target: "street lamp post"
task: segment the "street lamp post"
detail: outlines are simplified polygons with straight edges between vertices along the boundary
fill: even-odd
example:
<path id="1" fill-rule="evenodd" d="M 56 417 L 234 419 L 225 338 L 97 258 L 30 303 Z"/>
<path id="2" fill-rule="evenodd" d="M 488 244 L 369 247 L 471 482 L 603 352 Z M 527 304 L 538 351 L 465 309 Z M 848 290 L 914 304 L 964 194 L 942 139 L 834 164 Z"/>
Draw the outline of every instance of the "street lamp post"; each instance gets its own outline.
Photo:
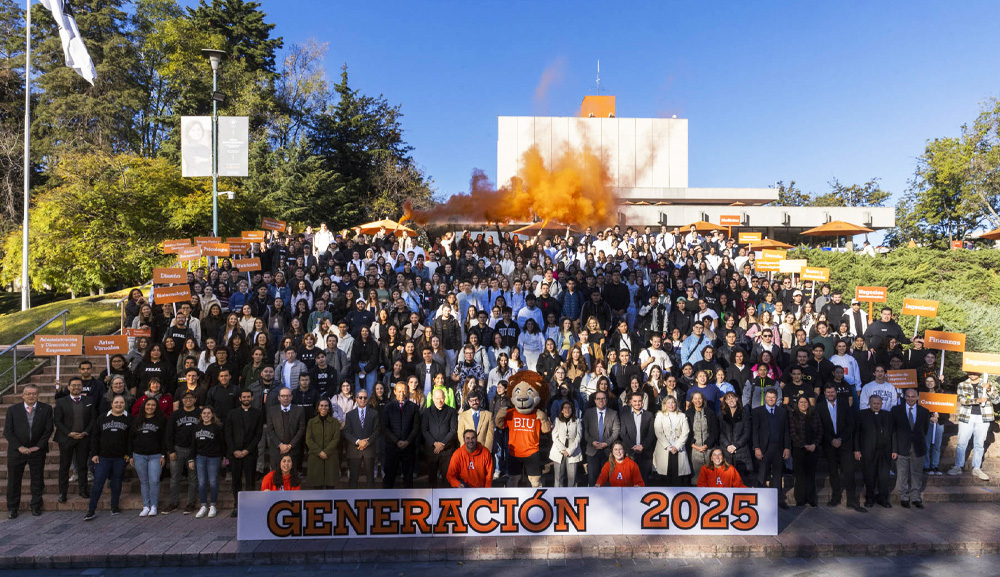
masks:
<path id="1" fill-rule="evenodd" d="M 212 206 L 213 236 L 218 237 L 218 119 L 217 108 L 219 97 L 217 80 L 219 64 L 226 55 L 224 51 L 211 49 L 201 49 L 202 54 L 209 59 L 213 71 L 212 94 Z"/>

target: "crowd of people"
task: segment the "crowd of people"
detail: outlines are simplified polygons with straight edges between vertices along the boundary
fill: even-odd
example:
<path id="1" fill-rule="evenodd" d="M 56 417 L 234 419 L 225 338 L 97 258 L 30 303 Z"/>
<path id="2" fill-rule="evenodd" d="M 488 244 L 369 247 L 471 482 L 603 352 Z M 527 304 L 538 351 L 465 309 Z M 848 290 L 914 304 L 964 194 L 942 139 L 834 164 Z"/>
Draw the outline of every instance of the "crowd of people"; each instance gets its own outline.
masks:
<path id="1" fill-rule="evenodd" d="M 31 474 L 31 513 L 41 515 L 45 456 L 52 433 L 59 448 L 58 501 L 65 502 L 74 481 L 93 519 L 106 484 L 110 484 L 112 514 L 118 514 L 123 478 L 132 467 L 141 487 L 143 517 L 179 511 L 212 518 L 219 510 L 219 477 L 230 475 L 234 500 L 242 490 L 292 490 L 302 488 L 412 487 L 415 476 L 426 475 L 427 486 L 484 487 L 550 483 L 554 486 L 766 486 L 779 488 L 779 506 L 787 507 L 783 479 L 792 475 L 795 505 L 816 507 L 817 461 L 825 458 L 832 495 L 827 505 L 845 504 L 862 513 L 876 503 L 887 508 L 894 482 L 903 506 L 921 508 L 926 476 L 939 475 L 943 428 L 950 415 L 930 412 L 917 402 L 919 392 L 957 391 L 959 449 L 949 475 L 963 474 L 968 442 L 973 443 L 972 474 L 983 480 L 984 442 L 1000 392 L 988 375 L 970 374 L 956 388 L 938 380 L 937 353 L 905 335 L 887 306 L 873 319 L 834 283 L 820 285 L 756 272 L 754 253 L 724 235 L 614 228 L 548 237 L 445 232 L 426 246 L 384 230 L 372 235 L 341 236 L 323 226 L 296 234 L 275 234 L 253 249 L 264 270 L 238 274 L 229 258 L 189 272 L 190 302 L 163 304 L 135 289 L 125 307 L 125 328 L 147 328 L 150 336 L 130 337 L 130 354 L 113 356 L 102 371 L 86 360 L 66 383 L 58 383 L 54 407 L 39 401 L 36 385 L 22 387 L 23 402 L 9 408 L 3 432 L 8 444 L 8 516 L 18 516 L 24 468 Z M 522 369 L 537 372 L 549 387 L 529 446 L 517 424 L 508 384 Z M 899 391 L 886 380 L 887 370 L 916 368 L 919 387 Z M 855 483 L 857 470 L 864 479 L 864 502 Z"/>

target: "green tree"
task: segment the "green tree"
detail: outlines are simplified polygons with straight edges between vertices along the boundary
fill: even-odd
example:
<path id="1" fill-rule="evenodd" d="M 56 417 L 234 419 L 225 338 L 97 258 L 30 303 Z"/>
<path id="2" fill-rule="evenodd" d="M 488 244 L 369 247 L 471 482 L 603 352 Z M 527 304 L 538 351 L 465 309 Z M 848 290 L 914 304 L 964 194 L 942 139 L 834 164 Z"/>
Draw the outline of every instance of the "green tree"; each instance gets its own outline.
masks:
<path id="1" fill-rule="evenodd" d="M 55 167 L 51 188 L 37 197 L 31 212 L 32 226 L 29 249 L 29 265 L 33 289 L 51 288 L 81 293 L 118 285 L 141 284 L 149 279 L 154 267 L 169 263 L 171 257 L 162 255 L 160 243 L 165 239 L 202 234 L 210 225 L 210 195 L 189 179 L 181 178 L 179 169 L 163 159 L 150 159 L 128 154 L 81 153 L 65 155 Z M 15 229 L 5 238 L 2 281 L 10 282 L 20 275 L 21 231 Z"/>
<path id="2" fill-rule="evenodd" d="M 0 234 L 15 225 L 21 214 L 22 199 L 24 82 L 23 72 L 24 62 L 24 25 L 23 12 L 13 0 L 0 0 Z"/>
<path id="3" fill-rule="evenodd" d="M 778 190 L 778 199 L 768 205 L 775 206 L 792 206 L 796 207 L 803 206 L 810 206 L 812 203 L 812 197 L 798 188 L 795 181 L 791 180 L 787 185 L 782 181 L 777 182 L 776 187 Z"/>
<path id="4" fill-rule="evenodd" d="M 222 35 L 225 39 L 225 49 L 231 58 L 244 61 L 249 71 L 262 70 L 274 75 L 276 51 L 283 47 L 283 39 L 270 37 L 275 25 L 265 21 L 266 14 L 260 10 L 261 3 L 241 0 L 212 0 L 210 5 L 204 0 L 200 0 L 198 6 L 189 10 L 190 19 L 196 28 Z"/>
<path id="5" fill-rule="evenodd" d="M 812 206 L 839 207 L 882 207 L 892 194 L 887 191 L 882 190 L 880 184 L 880 178 L 875 177 L 863 184 L 844 185 L 836 178 L 829 182 L 830 192 L 815 197 L 812 202 Z"/>

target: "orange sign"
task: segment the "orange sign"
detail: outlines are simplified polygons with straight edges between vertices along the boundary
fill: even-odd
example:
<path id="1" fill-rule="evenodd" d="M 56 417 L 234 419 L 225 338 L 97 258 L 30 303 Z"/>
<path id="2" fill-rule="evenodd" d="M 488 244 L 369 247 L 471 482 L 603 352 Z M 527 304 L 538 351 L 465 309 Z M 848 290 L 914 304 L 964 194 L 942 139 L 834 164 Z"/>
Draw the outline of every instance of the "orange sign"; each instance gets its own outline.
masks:
<path id="1" fill-rule="evenodd" d="M 738 235 L 738 244 L 750 244 L 756 242 L 760 242 L 762 239 L 762 233 L 758 232 L 739 232 Z"/>
<path id="2" fill-rule="evenodd" d="M 229 244 L 230 256 L 240 256 L 246 254 L 250 249 L 250 242 L 237 239 L 238 240 L 230 240 L 226 243 Z"/>
<path id="3" fill-rule="evenodd" d="M 215 242 L 215 243 L 206 244 L 201 247 L 204 255 L 206 256 L 225 257 L 230 256 L 230 247 L 228 244 Z"/>
<path id="4" fill-rule="evenodd" d="M 954 240 L 951 242 L 951 246 L 952 250 L 960 250 L 964 248 L 964 244 L 962 240 Z"/>
<path id="5" fill-rule="evenodd" d="M 824 282 L 829 281 L 830 275 L 830 269 L 825 267 L 810 267 L 806 266 L 801 268 L 801 280 L 820 281 Z"/>
<path id="6" fill-rule="evenodd" d="M 778 260 L 785 259 L 787 255 L 787 250 L 771 249 L 764 249 L 760 252 L 762 253 L 762 258 L 767 259 Z"/>
<path id="7" fill-rule="evenodd" d="M 956 394 L 948 394 L 924 392 L 919 393 L 918 404 L 933 413 L 934 412 L 945 414 L 956 414 L 958 411 L 958 402 Z"/>
<path id="8" fill-rule="evenodd" d="M 720 225 L 727 226 L 739 226 L 741 223 L 741 217 L 738 215 L 720 215 Z"/>
<path id="9" fill-rule="evenodd" d="M 286 226 L 286 222 L 278 220 L 264 217 L 266 218 L 263 218 L 261 228 L 266 230 L 277 231 L 281 231 L 285 230 Z"/>
<path id="10" fill-rule="evenodd" d="M 242 259 L 233 260 L 232 264 L 237 271 L 242 272 L 249 272 L 262 270 L 261 260 L 258 256 L 254 258 Z"/>
<path id="11" fill-rule="evenodd" d="M 163 241 L 163 250 L 164 254 L 174 254 L 178 253 L 179 249 L 190 247 L 191 243 L 190 239 L 180 239 L 178 240 L 167 240 Z"/>
<path id="12" fill-rule="evenodd" d="M 153 292 L 153 299 L 156 304 L 166 304 L 180 302 L 186 302 L 190 300 L 191 296 L 190 287 L 186 284 L 163 287 L 154 287 Z"/>
<path id="13" fill-rule="evenodd" d="M 917 378 L 916 369 L 904 369 L 902 370 L 888 370 L 886 373 L 888 382 L 898 389 L 913 388 L 917 387 Z"/>
<path id="14" fill-rule="evenodd" d="M 34 340 L 35 356 L 81 355 L 83 348 L 83 335 L 36 335 Z"/>
<path id="15" fill-rule="evenodd" d="M 755 261 L 756 267 L 757 272 L 778 272 L 780 269 L 780 260 L 776 259 L 758 259 Z"/>
<path id="16" fill-rule="evenodd" d="M 263 242 L 265 235 L 265 231 L 241 231 L 242 239 L 247 241 L 254 242 Z"/>
<path id="17" fill-rule="evenodd" d="M 860 302 L 885 302 L 887 299 L 887 287 L 858 286 L 856 287 L 855 298 Z"/>
<path id="18" fill-rule="evenodd" d="M 925 346 L 928 348 L 942 350 L 960 352 L 964 352 L 966 345 L 966 335 L 963 333 L 957 333 L 941 331 L 927 330 L 924 335 Z"/>
<path id="19" fill-rule="evenodd" d="M 84 338 L 86 354 L 91 355 L 128 354 L 128 344 L 127 337 L 123 335 L 112 335 L 110 336 L 88 336 Z"/>
<path id="20" fill-rule="evenodd" d="M 187 282 L 187 278 L 188 270 L 181 268 L 154 268 L 153 275 L 153 282 L 156 284 L 178 284 Z"/>
<path id="21" fill-rule="evenodd" d="M 222 241 L 221 237 L 194 237 L 194 244 L 197 246 L 203 247 L 207 245 L 215 243 L 219 243 Z"/>
<path id="22" fill-rule="evenodd" d="M 145 327 L 131 328 L 125 328 L 124 331 L 125 336 L 137 338 L 138 337 L 151 337 L 152 335 L 150 327 L 146 326 Z"/>
<path id="23" fill-rule="evenodd" d="M 1000 373 L 1000 354 L 964 352 L 963 357 L 962 370 L 968 372 L 990 373 L 995 374 Z"/>
<path id="24" fill-rule="evenodd" d="M 197 246 L 190 246 L 178 250 L 177 254 L 178 256 L 178 260 L 182 262 L 196 260 L 200 259 L 202 255 L 201 247 Z"/>
<path id="25" fill-rule="evenodd" d="M 937 317 L 939 301 L 905 298 L 903 302 L 902 314 L 927 317 Z"/>

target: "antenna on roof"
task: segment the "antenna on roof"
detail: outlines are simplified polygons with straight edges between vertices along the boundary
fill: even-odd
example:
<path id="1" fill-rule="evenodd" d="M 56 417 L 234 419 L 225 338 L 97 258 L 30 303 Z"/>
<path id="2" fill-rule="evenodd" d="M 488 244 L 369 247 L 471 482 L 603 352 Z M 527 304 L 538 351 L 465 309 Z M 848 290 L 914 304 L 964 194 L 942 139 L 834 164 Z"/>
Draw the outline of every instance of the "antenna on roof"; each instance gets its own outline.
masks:
<path id="1" fill-rule="evenodd" d="M 597 95 L 600 95 L 600 62 L 598 58 L 597 65 L 597 74 L 596 79 Z"/>

